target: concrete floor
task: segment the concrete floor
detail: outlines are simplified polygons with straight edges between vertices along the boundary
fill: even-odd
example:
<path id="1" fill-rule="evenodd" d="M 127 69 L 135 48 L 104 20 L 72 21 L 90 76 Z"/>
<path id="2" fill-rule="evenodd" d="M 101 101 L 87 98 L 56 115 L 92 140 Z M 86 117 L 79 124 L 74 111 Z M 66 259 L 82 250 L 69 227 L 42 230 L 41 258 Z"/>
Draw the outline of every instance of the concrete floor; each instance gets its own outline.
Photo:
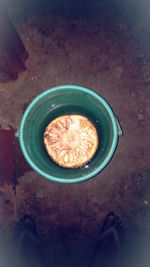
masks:
<path id="1" fill-rule="evenodd" d="M 150 86 L 150 32 L 148 28 L 148 21 L 138 12 L 133 15 L 128 12 L 123 16 L 114 13 L 95 17 L 65 16 L 48 12 L 44 15 L 31 14 L 22 21 L 14 19 L 17 28 L 29 54 L 27 62 L 27 71 L 21 74 L 16 81 L 3 84 L 0 84 L 1 106 L 0 111 L 0 123 L 3 130 L 10 126 L 17 130 L 25 107 L 33 98 L 46 89 L 56 85 L 67 84 L 78 84 L 92 89 L 101 94 L 111 105 L 122 126 L 124 136 L 120 138 L 117 151 L 112 161 L 104 171 L 88 182 L 72 185 L 64 185 L 49 182 L 27 167 L 23 176 L 18 177 L 15 196 L 12 188 L 12 184 L 4 181 L 0 188 L 1 208 L 1 228 L 14 224 L 22 214 L 27 213 L 31 214 L 36 218 L 39 230 L 49 247 L 49 256 L 59 253 L 60 257 L 51 260 L 54 266 L 60 266 L 61 262 L 66 262 L 66 266 L 83 266 L 88 260 L 92 246 L 96 242 L 100 224 L 103 217 L 112 210 L 121 216 L 128 234 L 129 240 L 138 243 L 138 236 L 131 237 L 133 232 L 137 231 L 141 234 L 150 232 L 150 163 L 149 150 L 150 140 L 149 136 L 150 130 L 149 120 L 150 116 L 149 94 Z M 13 10 L 12 19 L 17 14 L 17 10 Z M 132 261 L 132 267 L 138 265 Z M 147 267 L 142 264 L 138 266 Z"/>

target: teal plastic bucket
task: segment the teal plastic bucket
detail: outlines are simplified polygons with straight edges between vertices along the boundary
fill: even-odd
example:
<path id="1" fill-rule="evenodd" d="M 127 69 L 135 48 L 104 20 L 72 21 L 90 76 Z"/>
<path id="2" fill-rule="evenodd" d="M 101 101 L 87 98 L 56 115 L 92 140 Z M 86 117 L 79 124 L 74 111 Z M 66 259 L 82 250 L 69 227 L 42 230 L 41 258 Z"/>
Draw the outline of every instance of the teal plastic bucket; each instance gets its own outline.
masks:
<path id="1" fill-rule="evenodd" d="M 51 88 L 36 97 L 27 108 L 23 116 L 18 133 L 20 144 L 24 157 L 34 170 L 44 177 L 51 181 L 63 183 L 75 183 L 85 181 L 95 176 L 105 168 L 110 161 L 116 149 L 118 141 L 118 138 L 122 133 L 121 129 L 115 116 L 110 106 L 103 97 L 91 90 L 80 86 L 70 85 L 64 85 Z M 46 151 L 43 141 L 43 135 L 48 123 L 58 116 L 71 113 L 74 114 L 80 114 L 89 118 L 96 126 L 99 137 L 99 146 L 93 159 L 84 167 L 76 169 L 67 169 L 60 167 L 51 160 Z"/>

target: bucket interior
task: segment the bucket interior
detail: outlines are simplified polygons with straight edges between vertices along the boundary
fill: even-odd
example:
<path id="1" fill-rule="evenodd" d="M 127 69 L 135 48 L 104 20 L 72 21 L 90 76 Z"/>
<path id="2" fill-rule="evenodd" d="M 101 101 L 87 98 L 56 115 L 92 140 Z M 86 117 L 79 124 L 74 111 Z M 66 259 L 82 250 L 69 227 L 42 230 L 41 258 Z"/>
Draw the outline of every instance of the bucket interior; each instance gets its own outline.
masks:
<path id="1" fill-rule="evenodd" d="M 95 97 L 85 92 L 74 90 L 76 89 L 66 89 L 60 91 L 56 91 L 53 90 L 47 94 L 40 97 L 35 103 L 30 110 L 27 115 L 21 130 L 22 132 L 22 141 L 28 155 L 30 159 L 29 163 L 33 162 L 40 170 L 46 174 L 57 178 L 64 179 L 77 179 L 84 176 L 89 174 L 93 171 L 97 169 L 103 162 L 108 154 L 112 145 L 114 134 L 113 128 L 112 121 L 109 114 L 107 110 L 101 102 Z M 44 132 L 46 128 L 50 121 L 59 116 L 65 114 L 80 114 L 85 116 L 89 118 L 96 126 L 99 138 L 99 145 L 96 153 L 93 159 L 85 166 L 81 168 L 75 169 L 67 169 L 60 167 L 52 161 L 48 154 L 44 146 L 43 139 Z"/>

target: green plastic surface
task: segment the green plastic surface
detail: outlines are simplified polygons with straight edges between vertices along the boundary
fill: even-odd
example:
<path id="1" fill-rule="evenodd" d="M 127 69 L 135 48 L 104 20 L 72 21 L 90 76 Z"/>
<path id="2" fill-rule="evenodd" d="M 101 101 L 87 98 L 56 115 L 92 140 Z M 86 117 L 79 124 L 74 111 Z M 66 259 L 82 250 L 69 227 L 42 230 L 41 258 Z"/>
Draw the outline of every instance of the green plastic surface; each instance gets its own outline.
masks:
<path id="1" fill-rule="evenodd" d="M 46 178 L 52 181 L 64 183 L 73 183 L 85 181 L 95 176 L 106 167 L 113 155 L 117 146 L 119 132 L 116 118 L 112 110 L 108 104 L 100 95 L 89 89 L 80 86 L 68 85 L 58 86 L 50 89 L 37 96 L 28 107 L 25 112 L 22 119 L 19 130 L 19 138 L 22 151 L 26 159 L 33 169 Z M 58 166 L 51 160 L 46 151 L 43 142 L 43 134 L 49 122 L 60 115 L 71 113 L 76 114 L 81 114 L 89 118 L 96 126 L 99 136 L 99 147 L 93 159 L 84 167 L 76 169 L 66 169 Z"/>

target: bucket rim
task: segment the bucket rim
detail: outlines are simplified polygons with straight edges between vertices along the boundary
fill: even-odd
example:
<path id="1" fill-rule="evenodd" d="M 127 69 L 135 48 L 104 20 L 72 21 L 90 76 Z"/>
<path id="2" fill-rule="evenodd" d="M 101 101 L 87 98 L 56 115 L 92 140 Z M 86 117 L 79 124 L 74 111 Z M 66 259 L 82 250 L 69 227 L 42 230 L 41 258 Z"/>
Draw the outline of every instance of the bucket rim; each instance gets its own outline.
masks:
<path id="1" fill-rule="evenodd" d="M 22 152 L 26 160 L 33 169 L 39 174 L 50 181 L 69 184 L 82 182 L 90 179 L 97 175 L 99 173 L 107 166 L 114 154 L 117 146 L 118 140 L 118 128 L 116 118 L 114 113 L 112 109 L 108 103 L 101 95 L 94 91 L 88 88 L 82 87 L 84 86 L 74 85 L 61 85 L 59 86 L 55 86 L 50 88 L 36 96 L 28 106 L 23 114 L 19 129 L 19 141 Z M 27 152 L 23 136 L 24 129 L 28 115 L 29 115 L 32 109 L 40 100 L 41 99 L 46 96 L 50 93 L 60 91 L 65 89 L 66 90 L 73 89 L 77 91 L 84 92 L 94 97 L 102 103 L 102 104 L 106 109 L 110 116 L 112 123 L 113 132 L 114 134 L 112 143 L 109 152 L 104 160 L 100 166 L 91 172 L 90 173 L 78 178 L 65 179 L 58 176 L 57 177 L 46 173 L 39 168 L 32 160 Z"/>

